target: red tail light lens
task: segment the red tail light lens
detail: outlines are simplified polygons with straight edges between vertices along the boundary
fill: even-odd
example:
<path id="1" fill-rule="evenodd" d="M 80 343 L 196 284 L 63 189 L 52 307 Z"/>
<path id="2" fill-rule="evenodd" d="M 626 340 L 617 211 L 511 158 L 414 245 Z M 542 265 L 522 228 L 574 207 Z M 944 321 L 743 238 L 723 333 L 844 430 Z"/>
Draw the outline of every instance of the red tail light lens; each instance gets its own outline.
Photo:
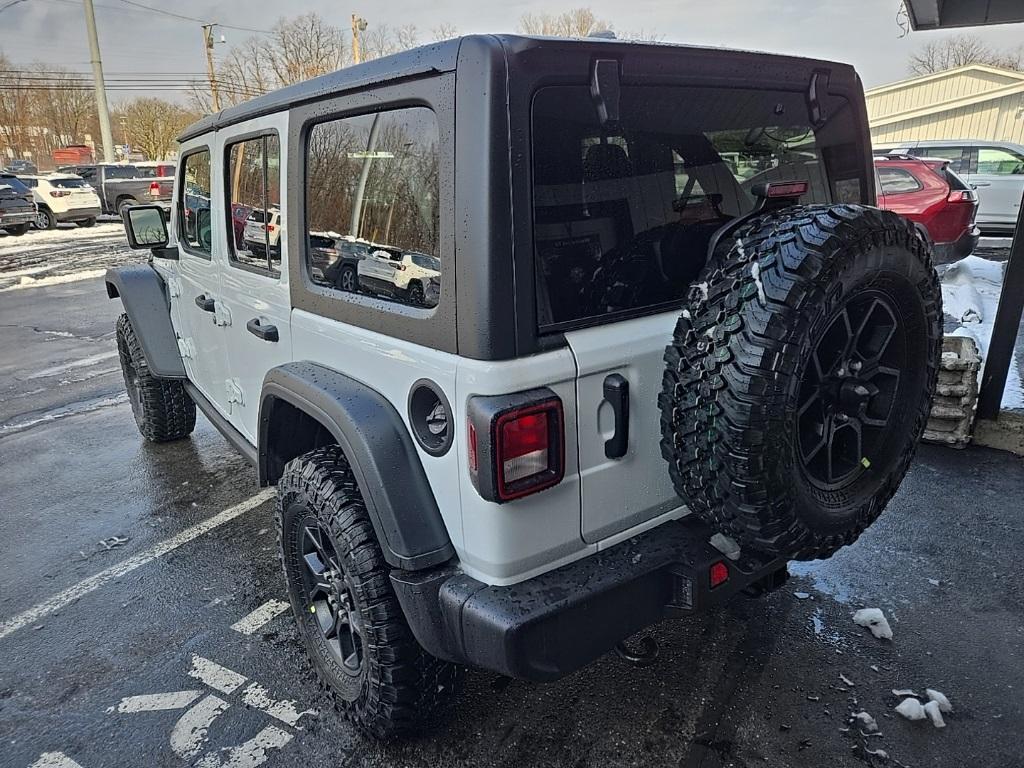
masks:
<path id="1" fill-rule="evenodd" d="M 469 467 L 473 482 L 483 498 L 498 502 L 510 501 L 554 486 L 562 480 L 564 473 L 565 440 L 562 401 L 548 388 L 504 396 L 470 398 L 468 431 L 469 453 Z"/>
<path id="2" fill-rule="evenodd" d="M 977 201 L 978 199 L 977 193 L 973 190 L 952 190 L 948 197 L 948 202 L 967 202 L 972 203 Z"/>
<path id="3" fill-rule="evenodd" d="M 794 182 L 769 182 L 766 186 L 766 196 L 770 198 L 777 198 L 798 197 L 807 194 L 809 187 L 809 182 L 805 181 L 796 181 Z"/>
<path id="4" fill-rule="evenodd" d="M 68 196 L 72 193 L 67 190 L 52 190 L 48 193 L 51 197 L 58 198 Z"/>
<path id="5" fill-rule="evenodd" d="M 149 190 L 150 195 L 155 197 L 161 195 L 160 187 L 159 183 L 155 181 L 151 183 Z"/>
<path id="6" fill-rule="evenodd" d="M 266 227 L 267 232 L 273 232 L 275 229 L 275 225 L 269 224 Z"/>

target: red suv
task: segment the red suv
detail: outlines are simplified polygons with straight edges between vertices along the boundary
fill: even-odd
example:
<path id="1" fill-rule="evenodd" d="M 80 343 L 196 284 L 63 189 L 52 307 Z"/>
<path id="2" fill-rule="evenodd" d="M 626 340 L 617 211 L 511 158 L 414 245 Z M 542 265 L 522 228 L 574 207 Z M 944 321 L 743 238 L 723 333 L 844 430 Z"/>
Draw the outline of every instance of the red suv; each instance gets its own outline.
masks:
<path id="1" fill-rule="evenodd" d="M 934 244 L 936 261 L 945 262 L 965 257 L 973 251 L 980 237 L 980 231 L 975 222 L 978 206 L 978 194 L 949 167 L 949 160 L 920 158 L 904 155 L 887 155 L 875 158 L 879 207 L 892 211 L 914 222 Z"/>

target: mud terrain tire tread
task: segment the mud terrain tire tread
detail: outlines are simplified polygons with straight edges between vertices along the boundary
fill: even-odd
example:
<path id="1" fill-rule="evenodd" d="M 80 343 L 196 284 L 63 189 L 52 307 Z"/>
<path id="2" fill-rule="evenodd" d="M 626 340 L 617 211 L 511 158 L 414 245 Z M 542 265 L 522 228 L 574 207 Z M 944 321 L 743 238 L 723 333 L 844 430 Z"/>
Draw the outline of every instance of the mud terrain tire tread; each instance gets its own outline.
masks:
<path id="1" fill-rule="evenodd" d="M 294 459 L 286 465 L 277 487 L 276 515 L 279 549 L 293 611 L 320 683 L 342 716 L 373 736 L 382 740 L 423 728 L 446 708 L 460 684 L 462 668 L 428 655 L 414 638 L 390 583 L 389 572 L 351 468 L 340 447 L 329 444 Z M 289 524 L 296 513 L 288 511 L 297 504 L 314 514 L 331 534 L 354 592 L 368 642 L 364 646 L 363 664 L 367 665 L 357 698 L 349 702 L 333 684 L 330 671 L 310 635 L 306 622 L 312 621 L 293 583 L 299 563 L 294 542 L 288 547 Z"/>
<path id="2" fill-rule="evenodd" d="M 928 419 L 941 353 L 941 292 L 928 249 L 909 222 L 891 213 L 860 205 L 795 207 L 749 221 L 718 247 L 690 292 L 665 355 L 666 368 L 660 398 L 662 449 L 675 489 L 698 515 L 717 529 L 756 550 L 797 559 L 819 559 L 854 541 L 878 517 L 902 481 Z M 802 363 L 812 354 L 810 335 L 816 312 L 830 312 L 830 290 L 857 259 L 894 246 L 915 262 L 906 268 L 920 277 L 913 286 L 920 297 L 928 348 L 920 353 L 925 360 L 920 394 L 894 406 L 914 409 L 902 423 L 910 425 L 902 445 L 895 449 L 888 473 L 876 479 L 871 497 L 850 504 L 841 530 L 810 526 L 798 508 L 801 490 L 794 488 L 794 401 Z"/>
<path id="3" fill-rule="evenodd" d="M 158 378 L 150 372 L 139 341 L 126 313 L 121 313 L 116 325 L 116 334 L 118 351 L 125 383 L 137 425 L 144 438 L 153 442 L 166 442 L 186 438 L 194 429 L 196 421 L 196 406 L 186 391 L 181 381 Z"/>

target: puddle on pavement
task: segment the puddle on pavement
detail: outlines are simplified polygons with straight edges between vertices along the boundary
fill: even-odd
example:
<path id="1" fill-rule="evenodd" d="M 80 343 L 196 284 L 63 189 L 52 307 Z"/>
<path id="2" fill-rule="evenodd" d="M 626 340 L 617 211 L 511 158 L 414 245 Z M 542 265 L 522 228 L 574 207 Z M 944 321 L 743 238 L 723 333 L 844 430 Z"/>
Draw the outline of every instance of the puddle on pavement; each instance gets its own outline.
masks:
<path id="1" fill-rule="evenodd" d="M 810 580 L 815 590 L 831 597 L 838 602 L 845 605 L 851 603 L 854 599 L 854 594 L 851 586 L 843 581 L 838 570 L 831 560 L 818 560 L 802 562 L 794 561 L 789 563 L 788 568 L 792 576 L 804 577 Z"/>

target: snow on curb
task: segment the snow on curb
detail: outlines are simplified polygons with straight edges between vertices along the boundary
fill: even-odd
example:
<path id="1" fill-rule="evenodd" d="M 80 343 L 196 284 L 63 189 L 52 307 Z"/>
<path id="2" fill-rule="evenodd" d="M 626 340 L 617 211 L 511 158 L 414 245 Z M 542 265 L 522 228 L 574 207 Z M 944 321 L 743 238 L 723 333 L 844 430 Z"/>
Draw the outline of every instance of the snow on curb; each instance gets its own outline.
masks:
<path id="1" fill-rule="evenodd" d="M 36 279 L 24 274 L 20 278 L 19 283 L 0 288 L 1 292 L 49 286 L 70 283 L 101 277 L 106 273 L 105 269 L 97 269 L 61 275 L 55 275 Z"/>
<path id="2" fill-rule="evenodd" d="M 959 327 L 945 335 L 950 336 L 965 336 L 973 339 L 977 344 L 982 363 L 978 376 L 981 378 L 991 339 L 1003 280 L 1005 262 L 996 262 L 972 255 L 945 267 L 941 272 L 943 311 L 957 323 Z M 1024 389 L 1021 382 L 1020 370 L 1014 358 L 1004 391 L 1002 405 L 1004 409 L 1024 409 Z"/>

